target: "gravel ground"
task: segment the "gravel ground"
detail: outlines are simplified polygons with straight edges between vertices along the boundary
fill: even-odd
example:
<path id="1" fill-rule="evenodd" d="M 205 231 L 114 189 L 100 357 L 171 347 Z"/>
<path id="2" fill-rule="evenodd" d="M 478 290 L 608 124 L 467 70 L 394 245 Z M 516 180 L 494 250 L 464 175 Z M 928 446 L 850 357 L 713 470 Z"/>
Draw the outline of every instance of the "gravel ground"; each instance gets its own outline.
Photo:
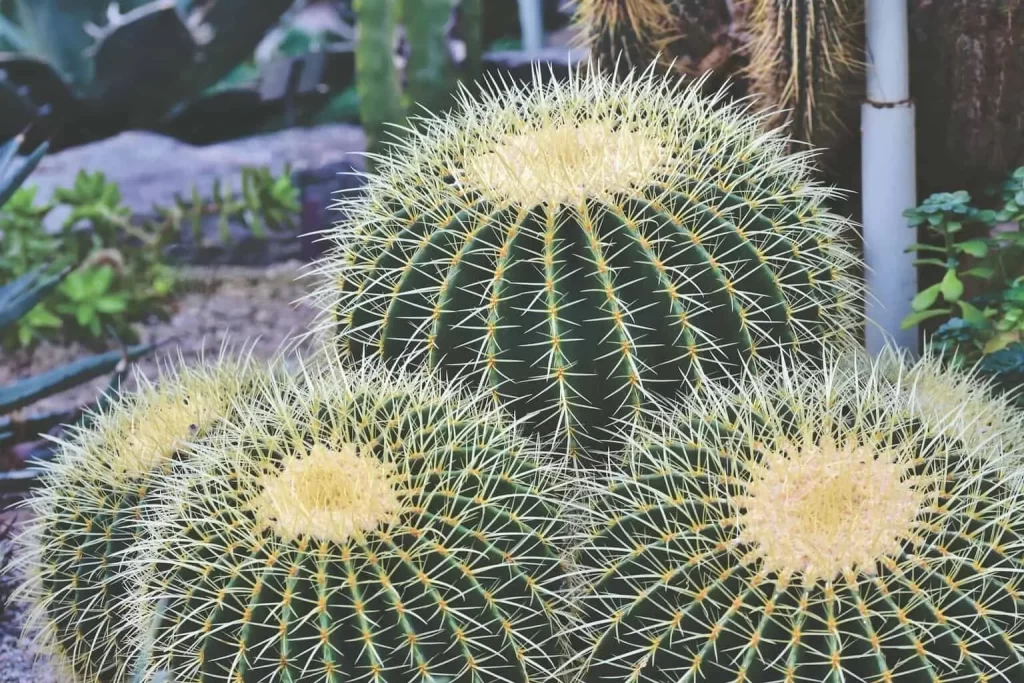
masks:
<path id="1" fill-rule="evenodd" d="M 268 359 L 284 344 L 306 330 L 317 311 L 296 302 L 306 293 L 308 280 L 296 281 L 302 266 L 296 262 L 268 268 L 219 267 L 212 269 L 190 269 L 183 272 L 183 292 L 169 321 L 146 326 L 139 330 L 144 341 L 170 340 L 156 355 L 139 362 L 138 367 L 147 377 L 155 377 L 159 360 L 183 356 L 186 362 L 195 362 L 203 351 L 216 353 L 225 338 L 239 343 L 253 341 L 253 356 Z M 35 659 L 30 646 L 20 639 L 25 614 L 23 605 L 8 606 L 0 618 L 0 683 L 71 683 L 58 678 L 51 661 L 46 658 Z M 82 347 L 43 344 L 31 354 L 9 354 L 0 359 L 0 386 L 14 379 L 38 373 L 76 359 L 90 352 Z M 46 399 L 33 406 L 33 411 L 66 409 L 89 401 L 107 386 L 108 379 L 102 378 L 92 383 Z M 7 510 L 0 517 L 16 520 L 19 516 Z"/>

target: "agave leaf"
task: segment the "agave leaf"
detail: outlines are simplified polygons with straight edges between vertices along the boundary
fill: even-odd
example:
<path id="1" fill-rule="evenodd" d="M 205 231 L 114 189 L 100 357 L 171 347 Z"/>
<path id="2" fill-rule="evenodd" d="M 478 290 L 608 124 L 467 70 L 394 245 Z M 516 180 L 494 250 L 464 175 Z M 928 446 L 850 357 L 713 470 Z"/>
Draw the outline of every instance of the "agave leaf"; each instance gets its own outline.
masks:
<path id="1" fill-rule="evenodd" d="M 60 392 L 116 370 L 123 361 L 133 361 L 149 353 L 156 348 L 156 344 L 144 344 L 128 347 L 124 351 L 116 350 L 87 357 L 66 365 L 24 380 L 0 389 L 0 412 L 8 412 L 16 410 L 44 397 Z"/>
<path id="2" fill-rule="evenodd" d="M 43 142 L 28 156 L 17 171 L 7 179 L 0 179 L 0 208 L 4 205 L 32 172 L 46 153 L 49 146 L 47 142 Z M 14 150 L 20 144 L 22 137 L 18 136 L 5 145 L 4 152 L 7 152 L 7 146 L 15 145 Z M 4 167 L 0 164 L 0 174 Z"/>
<path id="3" fill-rule="evenodd" d="M 58 273 L 47 275 L 44 269 L 37 269 L 23 275 L 12 282 L 0 288 L 0 323 L 0 331 L 12 324 L 31 310 L 44 299 L 58 286 L 71 271 L 69 267 Z"/>

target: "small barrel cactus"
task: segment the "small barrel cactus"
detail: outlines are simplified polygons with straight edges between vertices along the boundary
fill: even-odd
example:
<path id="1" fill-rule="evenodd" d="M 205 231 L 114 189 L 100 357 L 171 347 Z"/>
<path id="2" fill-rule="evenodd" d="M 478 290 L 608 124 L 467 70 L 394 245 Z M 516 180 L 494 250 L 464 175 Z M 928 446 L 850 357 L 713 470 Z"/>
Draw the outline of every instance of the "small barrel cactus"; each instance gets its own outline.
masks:
<path id="1" fill-rule="evenodd" d="M 863 60 L 863 0 L 739 0 L 738 5 L 746 16 L 745 28 L 749 35 L 749 62 L 745 70 L 751 92 L 759 96 L 764 104 L 778 111 L 776 118 L 789 118 L 793 137 L 821 148 L 833 146 L 854 120 L 862 90 L 856 87 Z"/>
<path id="2" fill-rule="evenodd" d="M 938 681 L 1024 681 L 1024 642 L 1020 567 L 1024 556 L 1024 493 L 1005 469 L 971 451 L 956 435 L 924 427 L 916 399 L 884 377 L 877 363 L 864 373 L 830 360 L 823 373 L 806 367 L 750 377 L 741 390 L 709 392 L 702 400 L 688 403 L 635 440 L 631 460 L 595 498 L 600 517 L 576 554 L 588 577 L 576 601 L 583 621 L 591 624 L 581 656 L 582 681 L 681 681 L 934 683 Z"/>
<path id="3" fill-rule="evenodd" d="M 138 390 L 122 393 L 87 424 L 67 432 L 52 462 L 47 463 L 40 488 L 28 502 L 33 520 L 19 539 L 23 550 L 15 567 L 23 567 L 28 579 L 13 597 L 31 602 L 29 629 L 40 633 L 42 641 L 68 673 L 68 680 L 97 683 L 122 680 L 134 655 L 120 634 L 132 583 L 126 580 L 123 561 L 139 539 L 139 522 L 145 499 L 152 494 L 153 476 L 171 468 L 183 443 L 210 430 L 241 396 L 256 372 L 249 360 L 233 360 L 225 354 L 214 365 L 168 367 L 155 385 L 138 372 Z"/>
<path id="4" fill-rule="evenodd" d="M 147 531 L 138 553 L 137 631 L 149 631 L 147 677 L 168 671 L 172 680 L 217 683 L 248 681 L 304 683 L 364 680 L 533 681 L 559 665 L 558 598 L 564 579 L 553 469 L 539 462 L 536 444 L 519 437 L 487 397 L 467 398 L 425 376 L 393 374 L 374 362 L 346 370 L 326 355 L 306 362 L 296 378 L 266 384 L 257 405 L 211 437 L 195 442 L 180 469 L 164 480 L 143 522 Z"/>
<path id="5" fill-rule="evenodd" d="M 683 384 L 734 372 L 747 358 L 775 358 L 783 348 L 812 352 L 847 338 L 857 321 L 859 287 L 852 274 L 858 260 L 844 243 L 849 222 L 826 209 L 835 191 L 812 182 L 808 154 L 787 155 L 785 138 L 761 131 L 760 120 L 739 106 L 704 96 L 698 85 L 680 88 L 652 68 L 619 80 L 592 70 L 574 70 L 566 82 L 530 86 L 490 92 L 479 102 L 465 98 L 451 118 L 425 120 L 369 178 L 366 194 L 344 202 L 348 218 L 330 234 L 337 246 L 320 263 L 319 301 L 337 332 L 343 355 L 355 359 L 372 356 L 399 363 L 421 362 L 489 390 L 537 432 L 562 437 L 570 456 L 580 455 L 613 422 L 633 419 L 657 396 L 673 396 Z"/>

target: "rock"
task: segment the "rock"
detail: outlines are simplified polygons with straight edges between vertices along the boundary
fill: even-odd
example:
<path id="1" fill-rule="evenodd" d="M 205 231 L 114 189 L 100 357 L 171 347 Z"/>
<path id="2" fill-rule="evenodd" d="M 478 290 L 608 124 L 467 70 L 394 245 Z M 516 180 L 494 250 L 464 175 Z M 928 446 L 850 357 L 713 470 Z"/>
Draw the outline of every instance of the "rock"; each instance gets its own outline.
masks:
<path id="1" fill-rule="evenodd" d="M 243 225 L 231 225 L 231 240 L 226 246 L 220 242 L 216 220 L 206 221 L 202 243 L 196 244 L 189 225 L 183 225 L 181 243 L 173 247 L 169 255 L 175 262 L 199 265 L 263 265 L 299 258 L 306 260 L 316 257 L 323 245 L 312 238 L 296 238 L 328 227 L 334 219 L 329 209 L 334 191 L 361 187 L 361 179 L 353 174 L 364 167 L 360 154 L 366 147 L 362 129 L 345 123 L 307 128 L 297 128 L 205 146 L 193 146 L 159 134 L 133 131 L 45 157 L 28 181 L 39 188 L 38 201 L 47 201 L 58 187 L 70 187 L 79 171 L 100 171 L 119 185 L 124 203 L 139 216 L 151 215 L 153 206 L 171 206 L 177 193 L 187 196 L 195 185 L 203 197 L 208 197 L 216 178 L 238 189 L 243 167 L 267 167 L 279 174 L 289 162 L 301 194 L 301 210 L 296 231 L 290 234 L 272 233 L 264 240 L 254 238 Z M 55 210 L 48 216 L 47 229 L 57 230 L 67 215 Z"/>

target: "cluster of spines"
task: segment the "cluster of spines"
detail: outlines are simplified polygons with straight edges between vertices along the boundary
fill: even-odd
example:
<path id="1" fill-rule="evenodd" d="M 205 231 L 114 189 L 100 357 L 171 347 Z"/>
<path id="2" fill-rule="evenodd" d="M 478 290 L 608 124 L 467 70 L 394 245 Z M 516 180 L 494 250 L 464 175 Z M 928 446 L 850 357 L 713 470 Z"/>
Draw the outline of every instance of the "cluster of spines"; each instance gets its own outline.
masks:
<path id="1" fill-rule="evenodd" d="M 269 675 L 292 681 L 423 680 L 445 676 L 460 680 L 533 681 L 558 667 L 563 525 L 558 516 L 557 476 L 534 442 L 523 440 L 485 397 L 475 399 L 418 374 L 397 373 L 371 361 L 346 370 L 333 363 L 304 365 L 300 378 L 266 384 L 261 409 L 241 412 L 235 423 L 193 446 L 186 464 L 164 482 L 144 524 L 147 538 L 135 573 L 140 595 L 133 614 L 141 626 L 157 619 L 149 674 L 169 667 L 176 680 L 265 680 Z M 281 473 L 283 460 L 315 458 L 319 448 L 327 471 L 341 461 L 386 469 L 399 490 L 400 507 L 391 518 L 334 539 L 300 532 L 306 515 L 323 514 L 338 493 L 306 499 L 298 492 L 261 525 L 253 508 L 265 503 L 266 477 Z M 299 532 L 284 536 L 277 524 L 297 511 Z"/>
<path id="2" fill-rule="evenodd" d="M 575 555 L 584 579 L 575 597 L 582 634 L 577 645 L 583 679 L 663 682 L 683 680 L 800 681 L 852 680 L 919 683 L 1012 680 L 1024 672 L 1024 633 L 1020 627 L 1021 491 L 1012 475 L 940 428 L 934 432 L 924 425 L 913 398 L 893 385 L 880 363 L 853 371 L 833 361 L 822 372 L 795 367 L 780 375 L 750 376 L 739 391 L 713 391 L 698 401 L 688 402 L 632 444 L 634 456 L 625 471 L 613 471 L 605 488 L 595 490 L 593 531 Z M 897 535 L 900 551 L 879 556 L 873 566 L 849 566 L 817 576 L 779 570 L 766 562 L 757 543 L 743 534 L 744 509 L 738 505 L 760 451 L 776 441 L 825 436 L 903 453 L 909 487 L 919 487 L 920 511 L 913 523 Z M 853 545 L 887 530 L 872 527 L 845 540 Z"/>
<path id="3" fill-rule="evenodd" d="M 746 17 L 745 21 L 749 34 L 749 60 L 745 74 L 752 92 L 760 97 L 764 104 L 779 111 L 778 118 L 789 117 L 793 137 L 820 147 L 831 147 L 848 127 L 848 114 L 856 99 L 851 94 L 862 64 L 863 3 L 856 0 L 742 0 Z"/>
<path id="4" fill-rule="evenodd" d="M 114 634 L 119 630 L 131 586 L 124 572 L 124 563 L 140 539 L 140 523 L 145 499 L 152 493 L 153 475 L 171 468 L 184 443 L 209 431 L 237 400 L 253 370 L 246 359 L 228 359 L 225 346 L 216 362 L 194 366 L 164 366 L 156 383 L 136 371 L 134 391 L 120 390 L 99 412 L 87 416 L 87 421 L 68 429 L 59 441 L 55 457 L 44 465 L 41 488 L 27 502 L 33 517 L 18 539 L 20 552 L 14 569 L 23 572 L 27 578 L 13 597 L 31 604 L 27 633 L 34 633 L 42 652 L 52 655 L 69 680 L 104 683 L 121 680 L 131 665 L 133 650 Z"/>
<path id="5" fill-rule="evenodd" d="M 859 291 L 850 273 L 858 261 L 843 243 L 849 223 L 823 207 L 836 193 L 810 180 L 810 154 L 785 154 L 786 138 L 761 131 L 762 120 L 741 106 L 724 104 L 724 94 L 705 98 L 696 85 L 684 89 L 649 71 L 619 79 L 574 71 L 566 83 L 515 90 L 493 88 L 476 104 L 465 99 L 451 117 L 423 121 L 376 170 L 363 197 L 342 203 L 349 218 L 328 235 L 338 245 L 316 270 L 324 281 L 315 296 L 327 315 L 323 324 L 339 328 L 339 345 L 349 357 L 414 358 L 470 376 L 512 404 L 525 413 L 537 412 L 547 431 L 565 435 L 587 432 L 588 412 L 621 418 L 670 386 L 785 346 L 815 347 L 848 336 L 854 324 Z M 579 168 L 578 183 L 567 183 L 556 161 L 534 173 L 532 186 L 519 185 L 511 173 L 484 187 L 471 171 L 476 159 L 493 152 L 497 140 L 565 128 L 582 135 L 588 125 L 624 129 L 659 158 L 639 160 L 647 174 L 631 187 L 606 190 L 602 168 Z M 535 187 L 558 195 L 560 201 L 535 201 Z"/>

